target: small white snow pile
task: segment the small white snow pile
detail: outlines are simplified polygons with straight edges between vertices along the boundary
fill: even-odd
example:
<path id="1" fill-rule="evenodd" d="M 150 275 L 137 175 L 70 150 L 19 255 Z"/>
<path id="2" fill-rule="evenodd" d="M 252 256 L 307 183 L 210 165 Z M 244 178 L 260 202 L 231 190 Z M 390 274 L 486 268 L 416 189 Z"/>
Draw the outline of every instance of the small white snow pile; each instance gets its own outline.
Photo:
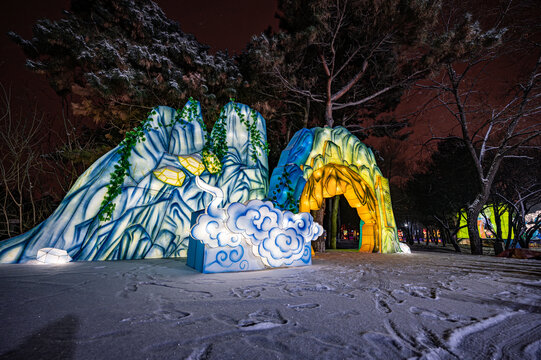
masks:
<path id="1" fill-rule="evenodd" d="M 403 252 L 401 253 L 407 254 L 411 254 L 411 251 L 408 245 L 404 243 L 399 243 L 401 251 Z"/>
<path id="2" fill-rule="evenodd" d="M 67 263 L 71 261 L 72 259 L 65 250 L 61 249 L 53 248 L 43 248 L 38 251 L 37 256 L 37 260 L 42 263 L 53 264 L 58 264 Z"/>

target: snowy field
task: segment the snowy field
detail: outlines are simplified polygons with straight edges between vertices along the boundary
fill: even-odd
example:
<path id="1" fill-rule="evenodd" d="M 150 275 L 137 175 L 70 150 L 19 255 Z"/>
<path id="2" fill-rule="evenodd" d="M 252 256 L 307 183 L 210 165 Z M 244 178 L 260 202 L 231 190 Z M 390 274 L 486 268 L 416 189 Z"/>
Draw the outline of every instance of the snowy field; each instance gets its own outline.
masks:
<path id="1" fill-rule="evenodd" d="M 392 254 L 364 254 L 349 252 L 334 252 L 316 255 L 313 266 L 228 274 L 200 274 L 187 267 L 184 260 L 149 260 L 106 262 L 82 262 L 63 265 L 0 265 L 0 358 L 33 359 L 342 359 L 350 358 L 372 359 L 541 359 L 541 262 L 537 261 L 422 252 L 410 255 Z"/>

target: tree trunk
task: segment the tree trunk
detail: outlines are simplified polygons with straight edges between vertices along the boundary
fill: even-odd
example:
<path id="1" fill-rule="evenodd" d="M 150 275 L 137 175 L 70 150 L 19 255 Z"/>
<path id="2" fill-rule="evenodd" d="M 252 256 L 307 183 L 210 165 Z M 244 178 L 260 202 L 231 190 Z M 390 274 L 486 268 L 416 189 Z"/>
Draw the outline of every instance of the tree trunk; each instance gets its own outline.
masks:
<path id="1" fill-rule="evenodd" d="M 451 231 L 451 227 L 448 221 L 444 221 L 445 216 L 439 217 L 435 216 L 435 218 L 440 224 L 440 232 L 444 248 L 447 242 L 451 243 L 454 248 L 456 252 L 462 252 L 456 240 L 456 235 L 459 229 L 460 223 L 460 217 L 454 221 L 457 221 L 456 226 L 453 222 L 454 231 Z"/>
<path id="2" fill-rule="evenodd" d="M 529 240 L 525 238 L 527 233 L 525 219 L 521 216 L 519 216 L 519 230 L 515 236 L 516 237 L 519 244 L 520 244 L 521 248 L 528 248 L 529 246 Z"/>
<path id="3" fill-rule="evenodd" d="M 495 224 L 494 223 L 495 229 L 495 236 L 498 240 L 502 241 L 503 238 L 501 221 L 500 208 L 496 203 L 493 203 L 492 208 L 492 210 L 494 214 Z"/>
<path id="4" fill-rule="evenodd" d="M 479 233 L 478 226 L 477 222 L 480 211 L 480 207 L 468 207 L 467 212 L 467 224 L 468 234 L 470 241 L 471 253 L 477 255 L 482 255 L 483 253 L 482 245 Z"/>
<path id="5" fill-rule="evenodd" d="M 449 240 L 454 248 L 456 252 L 461 253 L 461 249 L 459 245 L 458 244 L 456 237 L 456 233 L 454 234 L 449 233 Z"/>
<path id="6" fill-rule="evenodd" d="M 433 228 L 431 229 L 431 233 L 432 239 L 433 241 L 436 246 L 438 245 L 438 241 L 437 232 L 435 228 Z"/>
<path id="7" fill-rule="evenodd" d="M 532 238 L 535 233 L 541 229 L 541 215 L 538 215 L 534 221 L 534 224 L 529 228 L 525 230 L 522 239 L 523 237 L 524 244 L 523 248 L 524 248 L 528 249 Z"/>
<path id="8" fill-rule="evenodd" d="M 496 238 L 494 241 L 493 247 L 494 249 L 495 255 L 497 255 L 504 251 L 504 243 L 498 239 Z"/>
<path id="9" fill-rule="evenodd" d="M 337 248 L 337 244 L 338 222 L 338 215 L 340 196 L 335 196 L 332 200 L 331 217 L 330 240 L 330 244 L 332 249 L 336 249 Z"/>
<path id="10" fill-rule="evenodd" d="M 414 244 L 414 240 L 411 228 L 411 226 L 406 226 L 405 234 L 406 236 L 406 240 L 409 245 L 413 245 Z"/>
<path id="11" fill-rule="evenodd" d="M 494 214 L 495 220 L 495 225 L 494 223 L 495 229 L 494 228 L 495 232 L 495 237 L 493 245 L 495 255 L 497 255 L 504 251 L 504 245 L 502 231 L 501 219 L 500 212 L 500 207 L 496 204 L 498 203 L 494 203 L 492 206 L 492 210 Z"/>
<path id="12" fill-rule="evenodd" d="M 305 115 L 303 121 L 303 126 L 304 128 L 308 128 L 309 117 L 310 111 L 310 100 L 307 96 L 306 100 Z M 289 142 L 289 139 L 288 140 Z"/>
<path id="13" fill-rule="evenodd" d="M 445 248 L 445 244 L 449 239 L 450 237 L 448 232 L 446 228 L 445 227 L 441 227 L 443 228 L 440 228 L 440 232 L 443 245 Z"/>
<path id="14" fill-rule="evenodd" d="M 321 208 L 317 210 L 312 211 L 312 217 L 313 215 L 315 221 L 322 226 L 324 226 L 325 203 L 325 199 L 322 203 Z M 313 242 L 314 251 L 321 252 L 325 252 L 325 243 L 326 233 L 324 230 L 324 232 L 319 238 L 314 241 Z"/>
<path id="15" fill-rule="evenodd" d="M 329 214 L 326 218 L 326 222 L 324 228 L 326 231 L 326 239 L 325 244 L 326 248 L 332 249 L 331 248 L 331 236 L 330 236 L 332 225 L 331 226 L 332 220 L 332 218 Z M 325 203 L 325 209 L 332 209 L 332 198 L 327 198 L 323 200 Z M 325 214 L 323 219 L 325 220 Z"/>
<path id="16" fill-rule="evenodd" d="M 19 203 L 16 205 L 18 205 L 19 217 L 20 225 L 19 223 L 20 234 L 23 234 L 24 232 L 23 212 L 23 200 L 22 187 L 23 186 L 19 187 Z"/>
<path id="17" fill-rule="evenodd" d="M 445 247 L 446 247 L 447 238 L 445 236 L 444 230 L 445 229 L 441 228 L 439 230 L 442 242 L 442 246 Z"/>
<path id="18" fill-rule="evenodd" d="M 37 222 L 36 215 L 36 206 L 35 201 L 33 195 L 33 190 L 32 183 L 29 179 L 29 195 L 30 201 L 32 208 L 32 224 L 28 227 L 33 227 L 35 226 Z"/>
<path id="19" fill-rule="evenodd" d="M 5 195 L 2 209 L 4 216 L 5 219 L 7 232 L 8 238 L 11 238 L 11 233 L 10 226 L 9 217 L 7 209 L 7 195 Z"/>
<path id="20" fill-rule="evenodd" d="M 508 210 L 508 231 L 507 238 L 505 242 L 505 247 L 506 251 L 510 246 L 512 241 L 514 224 L 512 216 L 513 211 L 510 206 Z"/>
<path id="21" fill-rule="evenodd" d="M 326 103 L 325 119 L 326 125 L 332 128 L 334 124 L 333 116 L 332 111 L 332 103 L 330 99 L 328 99 Z"/>

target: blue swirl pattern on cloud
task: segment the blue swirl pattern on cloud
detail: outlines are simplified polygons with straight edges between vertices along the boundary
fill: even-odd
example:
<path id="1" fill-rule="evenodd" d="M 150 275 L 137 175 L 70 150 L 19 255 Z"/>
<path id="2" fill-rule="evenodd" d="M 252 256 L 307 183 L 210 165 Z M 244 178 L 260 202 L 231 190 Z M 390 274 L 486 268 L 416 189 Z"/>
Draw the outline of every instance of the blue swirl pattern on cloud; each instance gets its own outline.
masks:
<path id="1" fill-rule="evenodd" d="M 206 214 L 205 215 L 201 215 L 196 225 L 192 230 L 192 237 L 200 240 L 212 247 L 235 246 L 239 245 L 242 238 L 240 235 L 233 233 L 227 229 L 222 219 L 214 218 Z"/>
<path id="2" fill-rule="evenodd" d="M 246 205 L 239 203 L 232 203 L 227 210 L 229 215 L 227 222 L 227 226 L 234 232 L 239 233 L 243 233 L 249 237 L 252 244 L 257 246 L 262 241 L 269 235 L 270 230 L 278 226 L 281 222 L 282 218 L 282 211 L 274 208 L 273 204 L 269 201 L 265 202 L 258 200 L 250 202 Z"/>

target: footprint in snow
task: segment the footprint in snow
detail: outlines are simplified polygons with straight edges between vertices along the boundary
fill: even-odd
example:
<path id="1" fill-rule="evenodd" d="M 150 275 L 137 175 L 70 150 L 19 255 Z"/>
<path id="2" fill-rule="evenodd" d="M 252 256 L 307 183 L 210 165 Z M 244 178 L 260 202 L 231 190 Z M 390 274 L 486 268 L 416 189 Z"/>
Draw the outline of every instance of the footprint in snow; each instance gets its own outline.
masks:
<path id="1" fill-rule="evenodd" d="M 403 287 L 411 296 L 428 299 L 438 299 L 439 297 L 439 289 L 435 288 L 428 288 L 423 286 L 419 286 L 411 284 L 404 284 Z"/>
<path id="2" fill-rule="evenodd" d="M 283 318 L 277 310 L 262 309 L 252 313 L 250 313 L 247 318 L 239 320 L 237 325 L 241 331 L 247 331 L 266 330 L 281 326 L 287 323 L 287 320 Z"/>
<path id="3" fill-rule="evenodd" d="M 310 309 L 319 308 L 320 306 L 319 304 L 315 303 L 307 303 L 303 304 L 287 304 L 287 307 L 295 310 L 298 311 Z"/>
<path id="4" fill-rule="evenodd" d="M 122 322 L 128 322 L 132 324 L 139 323 L 166 322 L 169 321 L 179 321 L 183 319 L 192 315 L 191 313 L 177 309 L 175 304 L 167 299 L 166 299 L 161 296 L 151 296 L 149 300 L 157 305 L 157 307 L 154 311 L 137 314 L 136 316 L 123 319 Z"/>
<path id="5" fill-rule="evenodd" d="M 261 289 L 246 287 L 247 288 L 235 288 L 231 289 L 231 291 L 232 295 L 239 298 L 248 299 L 256 298 L 260 296 L 261 295 L 260 289 L 261 291 L 265 290 L 265 288 L 261 288 Z"/>
<path id="6" fill-rule="evenodd" d="M 376 309 L 381 312 L 386 313 L 391 313 L 392 311 L 389 305 L 385 299 L 385 298 L 377 294 L 376 293 L 375 300 Z"/>
<path id="7" fill-rule="evenodd" d="M 476 321 L 476 319 L 469 317 L 456 314 L 448 313 L 441 311 L 433 309 L 428 309 L 420 308 L 413 306 L 409 308 L 409 312 L 413 314 L 436 319 L 453 323 L 457 323 L 466 324 Z"/>
<path id="8" fill-rule="evenodd" d="M 129 283 L 128 285 L 127 283 L 123 290 L 117 292 L 116 295 L 117 297 L 128 298 L 128 295 L 133 292 L 136 292 L 138 288 L 137 283 Z"/>

